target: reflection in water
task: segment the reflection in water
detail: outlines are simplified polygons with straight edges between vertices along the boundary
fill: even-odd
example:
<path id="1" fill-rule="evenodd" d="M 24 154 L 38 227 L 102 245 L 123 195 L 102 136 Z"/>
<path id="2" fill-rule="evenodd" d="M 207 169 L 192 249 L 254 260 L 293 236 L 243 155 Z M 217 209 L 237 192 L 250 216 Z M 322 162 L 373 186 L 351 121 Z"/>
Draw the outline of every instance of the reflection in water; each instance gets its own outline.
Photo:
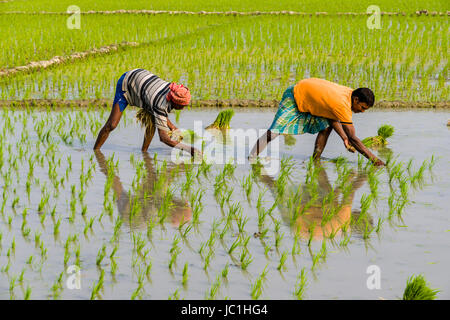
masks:
<path id="1" fill-rule="evenodd" d="M 383 159 L 384 160 L 386 160 L 393 157 L 393 153 L 392 149 L 391 149 L 387 147 L 381 147 L 377 149 L 379 157 Z"/>
<path id="2" fill-rule="evenodd" d="M 112 184 L 118 209 L 122 219 L 125 222 L 129 222 L 132 228 L 139 228 L 146 227 L 149 222 L 161 221 L 161 217 L 165 215 L 163 208 L 167 208 L 167 217 L 173 226 L 178 227 L 179 225 L 191 220 L 192 214 L 192 210 L 188 202 L 176 198 L 169 190 L 171 183 L 178 173 L 182 166 L 176 166 L 172 165 L 168 167 L 163 166 L 158 173 L 155 167 L 153 161 L 147 153 L 143 153 L 144 163 L 146 174 L 141 184 L 134 188 L 136 194 L 131 194 L 131 190 L 127 192 L 124 188 L 118 176 L 114 171 Z M 96 150 L 95 154 L 101 170 L 107 177 L 111 173 L 104 155 L 100 150 Z M 138 209 L 137 212 L 133 211 L 133 206 L 136 202 Z"/>
<path id="3" fill-rule="evenodd" d="M 299 237 L 306 239 L 319 240 L 324 238 L 333 238 L 339 235 L 344 231 L 348 232 L 351 228 L 358 233 L 362 233 L 361 224 L 355 223 L 358 219 L 360 211 L 356 210 L 352 211 L 352 205 L 356 191 L 362 186 L 367 179 L 366 175 L 360 173 L 356 174 L 351 170 L 349 170 L 344 182 L 333 188 L 329 181 L 325 168 L 319 166 L 317 175 L 307 183 L 298 185 L 293 184 L 287 185 L 287 191 L 280 196 L 277 190 L 276 181 L 270 176 L 264 175 L 259 178 L 268 187 L 276 201 L 279 211 L 284 222 L 291 226 L 293 232 L 298 233 Z M 370 217 L 367 222 L 372 224 Z"/>

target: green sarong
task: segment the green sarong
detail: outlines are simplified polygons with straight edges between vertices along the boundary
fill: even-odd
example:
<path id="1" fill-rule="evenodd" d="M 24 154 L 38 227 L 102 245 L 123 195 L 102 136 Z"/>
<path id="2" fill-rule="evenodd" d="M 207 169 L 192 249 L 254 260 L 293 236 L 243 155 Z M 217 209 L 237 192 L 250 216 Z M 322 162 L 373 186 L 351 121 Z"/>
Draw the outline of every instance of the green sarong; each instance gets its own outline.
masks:
<path id="1" fill-rule="evenodd" d="M 285 91 L 279 104 L 278 110 L 272 123 L 269 129 L 269 131 L 280 134 L 286 134 L 299 135 L 305 133 L 315 134 L 325 129 L 330 125 L 326 118 L 315 116 L 309 113 L 300 112 L 295 101 L 293 89 L 294 89 L 294 84 Z"/>

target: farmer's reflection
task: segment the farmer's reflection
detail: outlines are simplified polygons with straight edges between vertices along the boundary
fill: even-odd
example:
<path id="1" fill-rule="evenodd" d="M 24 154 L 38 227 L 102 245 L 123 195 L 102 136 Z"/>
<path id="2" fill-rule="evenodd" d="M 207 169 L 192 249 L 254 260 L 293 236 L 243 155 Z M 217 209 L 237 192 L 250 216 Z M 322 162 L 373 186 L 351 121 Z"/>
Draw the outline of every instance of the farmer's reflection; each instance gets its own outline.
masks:
<path id="1" fill-rule="evenodd" d="M 360 174 L 356 174 L 351 170 L 347 183 L 350 187 L 345 198 L 340 187 L 336 187 L 334 191 L 329 181 L 325 168 L 321 167 L 318 174 L 316 188 L 314 188 L 312 184 L 288 185 L 285 193 L 282 197 L 277 199 L 277 190 L 274 179 L 267 175 L 259 177 L 261 181 L 268 186 L 275 199 L 283 221 L 291 226 L 293 232 L 298 232 L 301 238 L 317 240 L 325 238 L 333 238 L 342 234 L 343 229 L 348 232 L 352 229 L 357 233 L 361 233 L 363 229 L 361 221 L 357 223 L 360 211 L 351 209 L 355 193 L 364 183 L 367 179 L 366 175 Z M 369 216 L 367 221 L 371 226 L 372 220 Z M 293 205 L 288 205 L 290 200 Z"/>
<path id="2" fill-rule="evenodd" d="M 158 214 L 158 210 L 162 205 L 165 199 L 165 195 L 170 183 L 174 176 L 174 166 L 168 167 L 166 171 L 159 174 L 166 176 L 161 187 L 153 192 L 155 183 L 159 179 L 154 166 L 153 161 L 147 153 L 143 153 L 144 162 L 147 175 L 144 179 L 142 184 L 139 189 L 138 194 L 131 195 L 124 189 L 119 177 L 114 175 L 112 187 L 116 196 L 118 209 L 124 222 L 129 222 L 133 228 L 146 227 L 148 222 L 152 219 L 157 222 L 161 220 Z M 173 226 L 177 227 L 185 222 L 190 220 L 192 216 L 192 210 L 187 201 L 183 201 L 179 199 L 171 198 L 166 221 L 170 221 Z M 108 166 L 104 155 L 100 150 L 96 150 L 95 154 L 101 170 L 108 177 Z M 140 209 L 130 220 L 131 210 L 134 201 L 138 201 Z"/>

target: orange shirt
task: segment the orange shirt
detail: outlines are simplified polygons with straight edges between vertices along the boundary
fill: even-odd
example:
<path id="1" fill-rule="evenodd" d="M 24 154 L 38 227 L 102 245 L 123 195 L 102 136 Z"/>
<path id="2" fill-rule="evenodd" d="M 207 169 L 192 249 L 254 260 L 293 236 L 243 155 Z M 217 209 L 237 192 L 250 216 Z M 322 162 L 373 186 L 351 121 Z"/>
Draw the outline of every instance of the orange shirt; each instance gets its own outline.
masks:
<path id="1" fill-rule="evenodd" d="M 343 123 L 352 123 L 351 96 L 353 89 L 326 80 L 315 78 L 310 78 L 299 81 L 294 87 L 294 97 L 298 108 L 300 112 L 307 112 L 315 116 L 318 116 L 339 121 Z"/>

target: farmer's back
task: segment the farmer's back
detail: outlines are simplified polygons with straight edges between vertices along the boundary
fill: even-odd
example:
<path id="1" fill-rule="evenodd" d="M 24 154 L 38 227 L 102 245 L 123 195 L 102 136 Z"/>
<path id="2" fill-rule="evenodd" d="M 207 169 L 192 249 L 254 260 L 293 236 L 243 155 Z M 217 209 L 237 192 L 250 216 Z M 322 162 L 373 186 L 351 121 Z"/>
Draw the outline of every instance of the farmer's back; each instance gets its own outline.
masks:
<path id="1" fill-rule="evenodd" d="M 163 116 L 167 116 L 166 107 L 167 102 L 166 98 L 169 88 L 170 83 L 161 79 L 149 71 L 142 69 L 135 69 L 127 72 L 122 85 L 122 90 L 125 91 L 125 96 L 130 105 L 143 108 L 148 110 L 149 109 Z"/>
<path id="2" fill-rule="evenodd" d="M 340 121 L 344 123 L 352 123 L 351 97 L 353 89 L 322 79 L 314 78 L 310 78 L 299 81 L 294 88 L 294 97 L 297 105 L 300 112 L 307 112 L 313 115 Z"/>

